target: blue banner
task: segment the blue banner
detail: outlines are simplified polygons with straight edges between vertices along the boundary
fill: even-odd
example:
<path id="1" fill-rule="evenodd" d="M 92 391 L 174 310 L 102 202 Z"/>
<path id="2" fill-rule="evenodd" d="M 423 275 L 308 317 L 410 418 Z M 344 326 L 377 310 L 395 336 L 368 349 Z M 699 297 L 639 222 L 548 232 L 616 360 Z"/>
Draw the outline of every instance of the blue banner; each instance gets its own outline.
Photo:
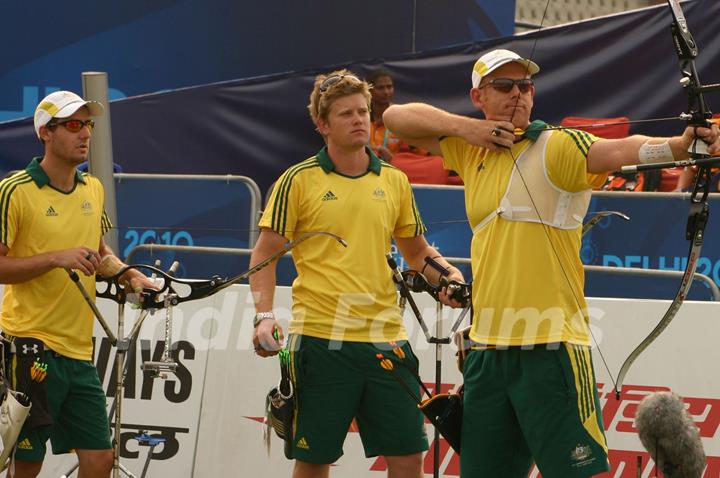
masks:
<path id="1" fill-rule="evenodd" d="M 597 224 L 584 238 L 581 256 L 584 263 L 601 266 L 684 271 L 691 242 L 685 238 L 690 205 L 689 194 L 633 193 L 595 193 L 590 206 L 590 212 L 609 210 L 621 211 L 630 217 L 629 222 L 617 217 L 609 217 Z M 594 296 L 660 298 L 672 298 L 680 284 L 680 279 L 649 280 L 645 277 L 621 276 L 589 273 L 586 285 L 586 294 Z M 696 272 L 710 277 L 716 284 L 720 285 L 720 243 L 716 238 L 720 237 L 720 218 L 715 218 L 712 214 L 720 214 L 720 195 L 711 195 L 708 201 L 710 208 L 710 217 L 705 232 L 705 239 Z M 708 299 L 709 291 L 705 285 L 695 281 L 688 299 Z"/>
<path id="2" fill-rule="evenodd" d="M 3 2 L 3 27 L 0 33 L 2 44 L 7 45 L 0 60 L 0 121 L 31 116 L 40 98 L 57 89 L 81 90 L 80 77 L 82 71 L 103 71 L 109 74 L 111 99 L 222 81 L 300 70 L 358 59 L 388 57 L 509 35 L 513 33 L 515 2 L 483 0 L 455 2 L 450 9 L 445 2 L 398 0 L 365 0 L 361 2 L 295 2 L 276 0 L 241 2 L 225 0 L 124 0 L 120 2 L 93 2 L 78 0 L 69 8 L 43 7 L 41 3 Z"/>

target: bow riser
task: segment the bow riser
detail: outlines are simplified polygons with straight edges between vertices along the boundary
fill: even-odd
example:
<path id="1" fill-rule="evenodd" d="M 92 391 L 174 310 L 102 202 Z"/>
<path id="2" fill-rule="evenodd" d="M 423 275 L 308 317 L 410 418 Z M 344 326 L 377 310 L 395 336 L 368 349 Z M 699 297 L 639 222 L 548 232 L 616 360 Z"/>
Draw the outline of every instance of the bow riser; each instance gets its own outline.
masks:
<path id="1" fill-rule="evenodd" d="M 126 266 L 110 277 L 97 278 L 106 286 L 96 292 L 96 297 L 106 298 L 119 303 L 125 303 L 129 295 L 118 280 L 128 269 L 140 269 L 149 271 L 161 281 L 157 289 L 144 289 L 139 295 L 139 307 L 144 310 L 154 310 L 177 305 L 183 302 L 205 298 L 215 294 L 226 288 L 238 283 L 263 269 L 309 238 L 320 236 L 327 236 L 339 242 L 343 247 L 347 247 L 347 242 L 339 236 L 326 232 L 320 231 L 303 234 L 293 241 L 288 241 L 281 249 L 241 274 L 230 278 L 223 278 L 216 276 L 208 280 L 191 280 L 177 278 L 153 266 L 139 264 Z M 164 301 L 167 296 L 172 297 L 171 301 Z"/>

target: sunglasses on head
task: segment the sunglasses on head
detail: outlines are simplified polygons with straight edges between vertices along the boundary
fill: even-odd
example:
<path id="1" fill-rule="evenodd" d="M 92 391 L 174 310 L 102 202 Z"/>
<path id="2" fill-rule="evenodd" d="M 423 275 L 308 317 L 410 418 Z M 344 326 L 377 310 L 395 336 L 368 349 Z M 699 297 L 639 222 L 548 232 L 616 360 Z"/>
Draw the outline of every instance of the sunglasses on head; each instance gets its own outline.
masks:
<path id="1" fill-rule="evenodd" d="M 86 120 L 74 119 L 68 119 L 64 120 L 52 121 L 46 125 L 51 128 L 56 126 L 61 125 L 67 130 L 72 133 L 78 133 L 82 128 L 87 126 L 90 131 L 92 131 L 95 124 L 94 120 L 90 119 Z"/>
<path id="2" fill-rule="evenodd" d="M 320 84 L 319 89 L 319 93 L 321 94 L 325 93 L 328 89 L 339 82 L 344 78 L 348 78 L 357 82 L 361 82 L 356 76 L 348 74 L 343 74 L 341 75 L 332 75 L 328 77 Z"/>
<path id="3" fill-rule="evenodd" d="M 496 90 L 503 93 L 508 93 L 512 91 L 514 86 L 517 85 L 520 92 L 525 93 L 529 92 L 534 83 L 532 79 L 528 78 L 518 79 L 516 80 L 508 78 L 496 78 L 479 87 L 479 90 L 487 86 L 492 86 Z"/>

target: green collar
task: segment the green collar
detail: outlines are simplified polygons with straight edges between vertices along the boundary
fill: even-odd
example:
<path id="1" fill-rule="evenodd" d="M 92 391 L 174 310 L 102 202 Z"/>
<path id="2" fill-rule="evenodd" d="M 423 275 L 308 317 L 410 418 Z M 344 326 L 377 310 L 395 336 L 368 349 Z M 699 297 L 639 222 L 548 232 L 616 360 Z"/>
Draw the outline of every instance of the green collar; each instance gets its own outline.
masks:
<path id="1" fill-rule="evenodd" d="M 547 123 L 541 120 L 535 120 L 527 127 L 523 135 L 524 138 L 527 138 L 533 141 L 536 141 L 541 133 L 547 129 Z"/>
<path id="2" fill-rule="evenodd" d="M 335 166 L 327 152 L 327 146 L 324 146 L 316 155 L 318 162 L 325 173 L 329 173 L 335 170 Z M 374 172 L 375 174 L 380 175 L 381 169 L 381 165 L 380 160 L 370 148 L 366 147 L 365 149 L 370 158 L 369 160 L 368 171 Z"/>
<path id="3" fill-rule="evenodd" d="M 26 168 L 26 171 L 34 181 L 39 188 L 44 186 L 50 184 L 50 179 L 39 163 L 44 159 L 41 157 L 34 157 Z M 75 170 L 75 183 L 80 182 L 84 184 L 85 180 L 80 171 Z"/>

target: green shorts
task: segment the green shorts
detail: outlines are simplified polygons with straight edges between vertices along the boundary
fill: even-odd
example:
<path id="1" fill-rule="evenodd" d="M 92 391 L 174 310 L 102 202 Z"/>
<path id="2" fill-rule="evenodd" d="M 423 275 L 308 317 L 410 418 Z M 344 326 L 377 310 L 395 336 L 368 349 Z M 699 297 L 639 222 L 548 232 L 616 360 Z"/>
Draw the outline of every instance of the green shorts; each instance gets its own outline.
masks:
<path id="1" fill-rule="evenodd" d="M 106 407 L 106 398 L 95 367 L 91 361 L 83 361 L 60 356 L 51 351 L 44 351 L 44 359 L 48 369 L 46 378 L 48 411 L 54 423 L 52 425 L 33 428 L 23 427 L 17 441 L 16 460 L 38 462 L 43 460 L 46 453 L 46 441 L 50 438 L 54 454 L 66 453 L 76 449 L 102 450 L 111 448 L 110 431 Z"/>
<path id="2" fill-rule="evenodd" d="M 423 416 L 410 394 L 397 379 L 402 380 L 418 398 L 419 386 L 411 371 L 417 371 L 418 362 L 407 343 L 399 344 L 406 355 L 404 359 L 393 353 L 388 343 L 333 342 L 308 336 L 291 335 L 289 341 L 293 379 L 296 385 L 297 399 L 293 453 L 295 459 L 312 464 L 331 464 L 343 455 L 343 444 L 352 422 L 355 417 L 366 456 L 397 456 L 414 454 L 427 450 L 428 443 Z M 393 361 L 395 373 L 382 368 L 377 357 L 378 352 Z"/>
<path id="3" fill-rule="evenodd" d="M 509 478 L 526 478 L 534 460 L 543 478 L 576 478 L 592 476 L 609 470 L 607 448 L 597 390 L 589 348 L 558 343 L 538 345 L 532 351 L 516 347 L 500 350 L 471 350 L 466 361 L 464 379 L 465 387 L 462 437 L 461 478 L 482 478 L 490 476 Z"/>

